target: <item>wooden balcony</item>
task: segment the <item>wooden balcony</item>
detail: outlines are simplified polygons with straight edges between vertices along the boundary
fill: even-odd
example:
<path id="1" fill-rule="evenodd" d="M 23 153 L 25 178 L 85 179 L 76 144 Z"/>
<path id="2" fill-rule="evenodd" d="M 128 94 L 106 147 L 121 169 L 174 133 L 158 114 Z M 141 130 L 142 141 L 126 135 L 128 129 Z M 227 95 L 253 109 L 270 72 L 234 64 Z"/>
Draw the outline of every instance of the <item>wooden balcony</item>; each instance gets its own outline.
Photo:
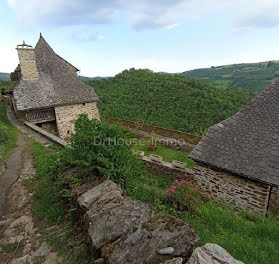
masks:
<path id="1" fill-rule="evenodd" d="M 31 111 L 27 113 L 26 114 L 26 120 L 30 122 L 38 124 L 39 123 L 41 123 L 53 121 L 56 119 L 55 116 L 55 112 L 53 108 L 51 108 L 49 109 L 37 110 Z"/>

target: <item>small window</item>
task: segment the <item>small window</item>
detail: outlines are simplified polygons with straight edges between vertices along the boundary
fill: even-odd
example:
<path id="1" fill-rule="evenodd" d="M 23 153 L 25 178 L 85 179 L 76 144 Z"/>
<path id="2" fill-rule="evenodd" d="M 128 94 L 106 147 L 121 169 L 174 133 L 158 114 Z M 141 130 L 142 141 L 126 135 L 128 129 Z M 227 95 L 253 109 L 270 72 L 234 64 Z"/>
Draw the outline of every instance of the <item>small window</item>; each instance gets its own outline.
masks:
<path id="1" fill-rule="evenodd" d="M 85 103 L 83 103 L 83 106 L 85 106 Z"/>
<path id="2" fill-rule="evenodd" d="M 67 134 L 70 134 L 70 131 L 68 129 Z"/>

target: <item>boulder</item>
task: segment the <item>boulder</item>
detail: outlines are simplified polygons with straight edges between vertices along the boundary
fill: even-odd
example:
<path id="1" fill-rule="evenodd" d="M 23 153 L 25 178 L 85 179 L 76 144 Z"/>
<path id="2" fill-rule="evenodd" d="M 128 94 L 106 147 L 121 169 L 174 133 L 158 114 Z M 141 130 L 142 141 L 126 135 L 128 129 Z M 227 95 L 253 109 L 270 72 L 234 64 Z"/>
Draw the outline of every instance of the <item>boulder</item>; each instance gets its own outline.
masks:
<path id="1" fill-rule="evenodd" d="M 243 262 L 236 260 L 224 249 L 218 245 L 209 243 L 208 242 L 205 246 L 196 248 L 193 253 L 187 264 L 244 264 Z"/>
<path id="2" fill-rule="evenodd" d="M 90 206 L 96 202 L 104 195 L 111 200 L 115 198 L 115 196 L 117 197 L 121 196 L 121 188 L 112 181 L 111 180 L 107 180 L 102 183 L 94 187 L 81 195 L 78 199 L 78 203 L 81 208 L 85 208 L 87 211 L 90 207 Z"/>
<path id="3" fill-rule="evenodd" d="M 127 232 L 131 231 L 136 228 L 141 224 L 151 219 L 153 212 L 151 206 L 147 204 L 125 197 L 116 195 L 116 199 L 111 200 L 108 193 L 107 193 L 92 205 L 88 211 L 86 215 L 87 220 L 89 223 L 89 235 L 92 241 L 93 251 L 98 250 L 106 244 L 115 240 Z"/>
<path id="4" fill-rule="evenodd" d="M 158 264 L 177 257 L 181 257 L 184 260 L 188 260 L 192 253 L 195 245 L 198 240 L 196 233 L 193 228 L 181 220 L 169 215 L 161 214 L 153 217 L 152 219 L 140 226 L 135 230 L 124 235 L 115 241 L 103 247 L 101 253 L 107 264 L 120 264 L 124 263 L 129 264 L 129 263 L 138 264 L 142 263 L 149 264 Z M 160 254 L 157 252 L 169 253 L 171 254 Z M 175 250 L 171 250 L 172 247 Z"/>

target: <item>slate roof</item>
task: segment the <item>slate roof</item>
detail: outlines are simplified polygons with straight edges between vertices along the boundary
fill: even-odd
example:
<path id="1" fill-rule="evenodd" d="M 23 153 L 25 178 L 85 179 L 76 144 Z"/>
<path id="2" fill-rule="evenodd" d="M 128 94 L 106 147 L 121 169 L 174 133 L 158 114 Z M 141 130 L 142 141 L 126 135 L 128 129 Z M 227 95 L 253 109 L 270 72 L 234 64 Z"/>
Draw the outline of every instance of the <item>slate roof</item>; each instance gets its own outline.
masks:
<path id="1" fill-rule="evenodd" d="M 34 81 L 21 80 L 13 87 L 13 94 L 16 102 L 17 110 L 26 110 L 73 104 L 94 102 L 99 100 L 93 88 L 80 81 L 68 68 L 62 58 L 55 53 L 42 36 L 41 35 L 35 49 L 35 55 L 37 67 L 39 75 L 39 79 Z"/>
<path id="2" fill-rule="evenodd" d="M 207 133 L 195 148 L 190 155 L 193 160 L 222 169 L 226 170 L 233 173 L 272 185 L 279 186 L 279 80 L 276 80 L 240 111 L 230 118 L 215 125 L 209 128 Z"/>

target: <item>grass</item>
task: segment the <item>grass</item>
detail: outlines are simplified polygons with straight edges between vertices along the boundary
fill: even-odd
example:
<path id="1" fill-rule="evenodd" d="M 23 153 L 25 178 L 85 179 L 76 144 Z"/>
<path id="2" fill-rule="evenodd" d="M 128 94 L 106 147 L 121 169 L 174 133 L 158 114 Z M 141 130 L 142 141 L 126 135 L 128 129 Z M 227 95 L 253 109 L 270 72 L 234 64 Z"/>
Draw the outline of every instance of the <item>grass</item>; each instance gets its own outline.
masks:
<path id="1" fill-rule="evenodd" d="M 67 191 L 62 184 L 57 165 L 59 161 L 59 147 L 53 146 L 48 149 L 41 144 L 31 141 L 32 154 L 34 158 L 35 166 L 37 171 L 34 178 L 25 180 L 24 183 L 28 190 L 33 192 L 32 211 L 34 215 L 40 222 L 43 230 L 52 225 L 59 225 L 63 231 L 64 237 L 59 237 L 55 234 L 44 234 L 47 238 L 48 244 L 52 246 L 55 252 L 57 252 L 60 257 L 62 255 L 63 263 L 68 264 L 83 264 L 87 263 L 87 253 L 83 250 L 74 250 L 74 241 L 73 232 L 74 224 L 72 216 L 70 212 L 73 208 L 69 200 L 65 199 L 63 194 Z M 41 263 L 39 258 L 36 263 Z"/>
<path id="2" fill-rule="evenodd" d="M 21 243 L 11 243 L 9 244 L 5 244 L 1 245 L 2 250 L 7 253 L 11 252 L 15 250 L 20 247 Z"/>
<path id="3" fill-rule="evenodd" d="M 164 161 L 171 162 L 174 160 L 175 160 L 188 163 L 187 164 L 187 167 L 193 169 L 194 167 L 194 161 L 188 158 L 189 154 L 190 153 L 181 150 L 177 150 L 161 145 L 157 145 L 156 147 L 156 151 L 149 151 L 148 149 L 149 143 L 144 143 L 146 144 L 139 144 L 134 146 L 133 149 L 135 150 L 144 151 L 146 156 L 150 155 L 151 154 L 155 154 L 161 156 L 162 156 Z"/>
<path id="4" fill-rule="evenodd" d="M 6 105 L 4 102 L 0 102 L 0 167 L 4 162 L 4 161 L 8 154 L 12 149 L 16 147 L 17 135 L 17 131 L 16 129 L 9 121 L 6 114 Z"/>
<path id="5" fill-rule="evenodd" d="M 224 204 L 218 204 L 212 201 L 205 202 L 194 215 L 190 215 L 185 212 L 177 211 L 167 199 L 165 191 L 173 182 L 169 179 L 146 171 L 141 177 L 129 179 L 125 192 L 126 194 L 135 199 L 151 204 L 156 213 L 162 212 L 170 214 L 182 219 L 194 227 L 200 237 L 199 246 L 209 243 L 215 243 L 226 249 L 233 257 L 247 264 L 278 264 L 279 254 L 279 229 L 278 218 L 271 216 L 267 218 L 254 214 L 242 212 L 235 212 L 228 206 Z M 59 181 L 60 179 L 56 169 L 57 163 L 59 159 L 56 151 L 46 151 L 45 147 L 37 143 L 33 143 L 32 147 L 37 169 L 34 198 L 33 209 L 38 218 L 61 222 L 65 213 L 65 205 L 58 194 L 62 190 Z M 58 253 L 64 255 L 71 251 L 71 245 L 66 243 L 70 238 L 63 240 L 54 236 L 49 236 L 48 241 L 51 245 L 55 245 Z M 71 264 L 86 263 L 83 250 L 72 255 L 67 263 Z M 26 182 L 29 187 L 35 183 Z"/>
<path id="6" fill-rule="evenodd" d="M 215 243 L 226 249 L 233 257 L 247 264 L 277 264 L 279 257 L 279 224 L 278 219 L 274 216 L 266 217 L 244 212 L 238 213 L 234 211 L 228 206 L 224 204 L 218 204 L 212 201 L 209 201 L 202 205 L 197 214 L 191 216 L 185 212 L 180 212 L 174 209 L 167 201 L 165 193 L 166 189 L 172 182 L 168 179 L 161 176 L 147 173 L 143 178 L 134 179 L 130 184 L 133 186 L 128 193 L 132 198 L 146 202 L 151 204 L 156 213 L 162 212 L 170 214 L 182 219 L 186 222 L 191 224 L 195 229 L 200 237 L 199 246 L 202 246 L 207 243 Z"/>

